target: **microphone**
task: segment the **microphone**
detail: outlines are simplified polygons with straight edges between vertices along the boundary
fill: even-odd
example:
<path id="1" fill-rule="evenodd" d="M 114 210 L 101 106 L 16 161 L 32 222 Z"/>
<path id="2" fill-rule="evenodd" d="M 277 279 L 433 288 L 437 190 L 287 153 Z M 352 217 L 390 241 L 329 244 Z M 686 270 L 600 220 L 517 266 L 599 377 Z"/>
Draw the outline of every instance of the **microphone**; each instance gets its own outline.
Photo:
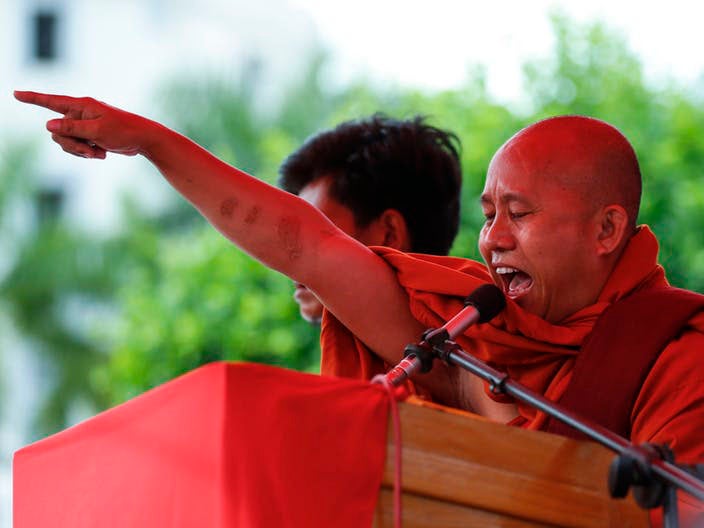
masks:
<path id="1" fill-rule="evenodd" d="M 485 284 L 480 286 L 467 296 L 464 302 L 465 307 L 443 326 L 437 329 L 429 329 L 424 333 L 421 343 L 408 345 L 405 350 L 405 358 L 387 373 L 375 376 L 371 381 L 374 383 L 389 384 L 394 387 L 398 386 L 412 375 L 419 371 L 425 373 L 431 370 L 434 357 L 432 347 L 441 345 L 448 340 L 453 340 L 474 324 L 488 322 L 504 309 L 506 302 L 504 295 L 498 287 L 492 284 Z"/>
<path id="2" fill-rule="evenodd" d="M 447 340 L 452 340 L 474 324 L 488 322 L 504 309 L 506 302 L 504 295 L 498 287 L 492 284 L 485 284 L 480 286 L 467 296 L 464 302 L 465 307 L 441 328 L 428 331 L 423 336 L 424 340 L 433 345 L 442 343 Z"/>

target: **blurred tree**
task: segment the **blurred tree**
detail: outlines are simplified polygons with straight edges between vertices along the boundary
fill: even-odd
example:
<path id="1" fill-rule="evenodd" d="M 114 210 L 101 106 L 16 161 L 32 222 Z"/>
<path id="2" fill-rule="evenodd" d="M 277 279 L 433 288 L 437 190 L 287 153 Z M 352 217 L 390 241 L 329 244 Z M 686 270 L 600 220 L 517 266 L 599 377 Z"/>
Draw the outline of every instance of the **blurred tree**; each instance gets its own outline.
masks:
<path id="1" fill-rule="evenodd" d="M 32 142 L 6 142 L 0 149 L 0 225 L 3 229 L 3 233 L 7 234 L 9 227 L 5 224 L 8 222 L 7 211 L 18 199 L 25 197 L 32 187 L 33 183 L 31 178 L 35 148 Z"/>
<path id="2" fill-rule="evenodd" d="M 85 401 L 103 408 L 106 401 L 85 382 L 91 372 L 104 358 L 103 351 L 83 335 L 81 319 L 89 310 L 95 312 L 107 298 L 111 281 L 105 267 L 101 265 L 103 255 L 100 247 L 61 225 L 45 225 L 40 227 L 31 239 L 23 241 L 13 266 L 0 287 L 0 294 L 11 307 L 10 312 L 18 329 L 30 338 L 36 350 L 46 359 L 54 381 L 44 402 L 37 424 L 39 435 L 54 431 L 65 426 L 72 403 Z"/>
<path id="3" fill-rule="evenodd" d="M 109 299 L 112 280 L 110 272 L 103 264 L 107 257 L 106 248 L 85 236 L 70 230 L 60 216 L 60 197 L 46 189 L 40 189 L 36 177 L 34 144 L 7 143 L 0 159 L 0 222 L 3 247 L 7 248 L 3 255 L 3 271 L 0 275 L 0 299 L 2 308 L 9 314 L 18 330 L 28 338 L 38 352 L 53 380 L 36 421 L 35 437 L 54 431 L 65 426 L 72 405 L 83 401 L 93 408 L 102 408 L 108 401 L 92 389 L 86 381 L 90 372 L 105 358 L 105 351 L 89 340 L 83 331 L 83 322 L 79 316 L 93 313 Z M 7 218 L 9 210 L 15 213 L 12 219 Z"/>
<path id="4" fill-rule="evenodd" d="M 130 279 L 120 288 L 118 301 L 122 309 L 120 322 L 100 337 L 114 344 L 109 369 L 96 371 L 93 381 L 108 391 L 113 402 L 119 402 L 207 362 L 226 359 L 262 362 L 302 370 L 316 371 L 318 362 L 317 331 L 299 317 L 297 305 L 291 299 L 293 288 L 288 279 L 266 268 L 240 251 L 209 226 L 202 224 L 177 235 L 164 236 L 152 230 L 156 252 L 154 261 L 133 267 Z M 152 265 L 159 271 L 152 274 Z"/>
<path id="5" fill-rule="evenodd" d="M 4 248 L 0 255 L 0 283 L 12 264 L 16 240 L 18 239 L 20 230 L 13 213 L 17 202 L 28 193 L 30 186 L 25 175 L 31 172 L 34 149 L 32 144 L 22 142 L 12 143 L 8 142 L 0 146 L 0 247 Z M 7 313 L 12 306 L 5 300 L 0 291 L 0 329 L 5 327 Z M 5 378 L 0 378 L 0 393 L 4 390 Z M 0 355 L 8 354 L 6 350 L 0 349 Z M 8 360 L 4 356 L 2 360 Z"/>

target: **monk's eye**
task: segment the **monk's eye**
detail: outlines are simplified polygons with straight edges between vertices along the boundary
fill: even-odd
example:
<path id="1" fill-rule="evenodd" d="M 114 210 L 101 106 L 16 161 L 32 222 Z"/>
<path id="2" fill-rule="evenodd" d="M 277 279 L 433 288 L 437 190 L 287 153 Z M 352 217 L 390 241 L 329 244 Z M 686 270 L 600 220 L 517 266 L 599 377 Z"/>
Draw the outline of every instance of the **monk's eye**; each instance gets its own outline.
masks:
<path id="1" fill-rule="evenodd" d="M 490 225 L 493 221 L 495 216 L 495 213 L 493 212 L 486 212 L 484 213 L 485 219 L 485 223 L 486 225 Z"/>
<path id="2" fill-rule="evenodd" d="M 519 219 L 524 217 L 528 215 L 530 213 L 527 211 L 513 211 L 511 212 L 510 213 L 510 217 L 513 219 Z"/>

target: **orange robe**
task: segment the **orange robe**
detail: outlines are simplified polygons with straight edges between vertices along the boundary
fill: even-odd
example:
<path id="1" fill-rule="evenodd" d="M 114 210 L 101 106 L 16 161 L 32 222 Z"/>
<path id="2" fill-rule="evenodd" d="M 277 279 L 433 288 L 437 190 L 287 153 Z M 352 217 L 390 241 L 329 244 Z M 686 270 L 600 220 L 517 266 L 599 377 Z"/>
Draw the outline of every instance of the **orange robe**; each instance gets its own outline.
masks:
<path id="1" fill-rule="evenodd" d="M 523 310 L 509 299 L 505 311 L 489 323 L 472 327 L 457 340 L 464 350 L 508 373 L 512 378 L 553 401 L 558 401 L 569 383 L 575 357 L 599 316 L 609 305 L 639 290 L 667 285 L 663 268 L 657 264 L 658 242 L 648 226 L 641 226 L 631 241 L 595 303 L 577 312 L 559 324 L 552 324 Z M 632 417 L 632 440 L 636 442 L 668 442 L 680 461 L 704 461 L 704 312 L 694 317 L 681 337 L 668 345 L 649 374 L 634 407 Z M 428 328 L 441 326 L 461 309 L 464 297 L 478 286 L 491 280 L 486 268 L 477 262 L 459 258 L 406 254 L 387 248 L 373 248 L 396 271 L 399 282 L 408 292 L 411 311 L 415 318 Z M 386 370 L 388 366 L 375 356 L 338 321 L 327 312 L 324 316 L 321 338 L 322 351 L 321 374 L 368 379 L 375 374 Z M 528 429 L 540 429 L 546 424 L 546 415 L 518 402 L 520 417 L 514 423 Z"/>

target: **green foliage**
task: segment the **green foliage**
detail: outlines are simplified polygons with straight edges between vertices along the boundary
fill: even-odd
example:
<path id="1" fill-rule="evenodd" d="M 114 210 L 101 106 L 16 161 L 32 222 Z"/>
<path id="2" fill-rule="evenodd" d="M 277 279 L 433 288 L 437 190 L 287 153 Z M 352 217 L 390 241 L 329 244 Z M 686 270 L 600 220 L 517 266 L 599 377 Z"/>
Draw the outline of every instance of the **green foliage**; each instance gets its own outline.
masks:
<path id="1" fill-rule="evenodd" d="M 584 114 L 613 122 L 614 114 L 633 123 L 647 123 L 656 108 L 653 104 L 652 93 L 644 81 L 640 62 L 626 46 L 622 38 L 599 23 L 584 26 L 575 24 L 559 14 L 553 14 L 552 23 L 556 40 L 553 55 L 546 59 L 528 63 L 524 68 L 527 93 L 535 107 L 535 118 L 568 113 Z M 648 111 L 644 116 L 641 111 Z"/>
<path id="2" fill-rule="evenodd" d="M 65 425 L 71 402 L 84 399 L 104 406 L 107 402 L 84 381 L 102 358 L 102 352 L 82 334 L 81 321 L 72 318 L 81 316 L 89 309 L 95 314 L 102 303 L 107 302 L 109 280 L 99 262 L 103 256 L 100 248 L 61 226 L 43 226 L 30 242 L 24 244 L 19 253 L 16 265 L 5 279 L 0 292 L 6 304 L 11 306 L 11 314 L 20 331 L 32 337 L 38 351 L 44 356 L 50 358 L 55 380 L 39 416 L 37 425 L 40 433 L 52 431 Z"/>
<path id="3" fill-rule="evenodd" d="M 258 97 L 262 87 L 255 66 L 246 68 L 236 81 L 210 77 L 172 82 L 159 94 L 167 122 L 227 161 L 272 183 L 282 160 L 310 134 L 341 121 L 381 111 L 397 118 L 425 114 L 431 123 L 454 131 L 461 140 L 464 178 L 462 228 L 452 253 L 477 259 L 476 240 L 482 216 L 477 203 L 487 165 L 496 149 L 521 127 L 543 117 L 574 112 L 601 118 L 618 126 L 633 143 L 641 161 L 645 185 L 640 221 L 650 224 L 662 242 L 661 259 L 673 284 L 704 292 L 704 249 L 701 233 L 704 228 L 704 109 L 701 93 L 673 85 L 659 88 L 645 78 L 640 62 L 620 37 L 601 24 L 577 25 L 558 13 L 552 16 L 555 44 L 551 55 L 524 65 L 525 94 L 531 110 L 522 113 L 496 102 L 487 92 L 483 67 L 473 66 L 463 88 L 431 93 L 401 87 L 381 88 L 363 80 L 335 90 L 324 83 L 325 54 L 318 54 L 287 89 L 280 102 L 261 108 Z M 212 229 L 181 200 L 170 211 L 148 218 L 129 202 L 125 204 L 127 223 L 124 233 L 101 241 L 68 230 L 61 222 L 40 226 L 32 236 L 21 239 L 9 274 L 0 280 L 0 295 L 19 326 L 36 344 L 54 368 L 57 381 L 43 415 L 41 432 L 52 431 L 66 424 L 67 411 L 76 398 L 90 401 L 99 408 L 119 402 L 210 360 L 241 359 L 315 371 L 318 359 L 318 330 L 300 320 L 289 281 L 246 257 Z M 0 158 L 0 209 L 21 194 L 29 179 L 16 177 L 31 172 L 21 151 Z"/>
<path id="4" fill-rule="evenodd" d="M 6 266 L 10 265 L 13 257 L 13 248 L 17 238 L 16 229 L 8 213 L 19 198 L 26 195 L 31 184 L 28 180 L 32 170 L 31 158 L 34 151 L 31 143 L 19 142 L 18 143 L 2 145 L 0 149 L 0 247 L 8 248 L 0 254 L 0 286 Z M 0 326 L 3 326 L 6 311 L 12 307 L 6 302 L 0 289 Z M 5 380 L 0 378 L 0 392 L 4 391 Z M 0 354 L 4 355 L 12 352 L 0 349 Z M 1 358 L 6 361 L 6 357 Z"/>
<path id="5" fill-rule="evenodd" d="M 6 222 L 5 213 L 15 200 L 27 195 L 33 184 L 32 173 L 34 169 L 32 161 L 35 149 L 33 144 L 28 142 L 19 142 L 5 144 L 0 150 L 0 222 Z"/>
<path id="6" fill-rule="evenodd" d="M 122 311 L 118 324 L 98 336 L 114 344 L 109 368 L 96 371 L 93 381 L 109 393 L 113 402 L 119 402 L 207 362 L 226 359 L 262 362 L 301 370 L 316 371 L 318 362 L 318 331 L 299 317 L 297 307 L 291 297 L 294 288 L 288 279 L 266 268 L 241 252 L 209 226 L 201 224 L 192 229 L 165 236 L 155 231 L 145 235 L 154 239 L 155 258 L 132 267 L 129 278 L 120 290 L 118 301 Z"/>

